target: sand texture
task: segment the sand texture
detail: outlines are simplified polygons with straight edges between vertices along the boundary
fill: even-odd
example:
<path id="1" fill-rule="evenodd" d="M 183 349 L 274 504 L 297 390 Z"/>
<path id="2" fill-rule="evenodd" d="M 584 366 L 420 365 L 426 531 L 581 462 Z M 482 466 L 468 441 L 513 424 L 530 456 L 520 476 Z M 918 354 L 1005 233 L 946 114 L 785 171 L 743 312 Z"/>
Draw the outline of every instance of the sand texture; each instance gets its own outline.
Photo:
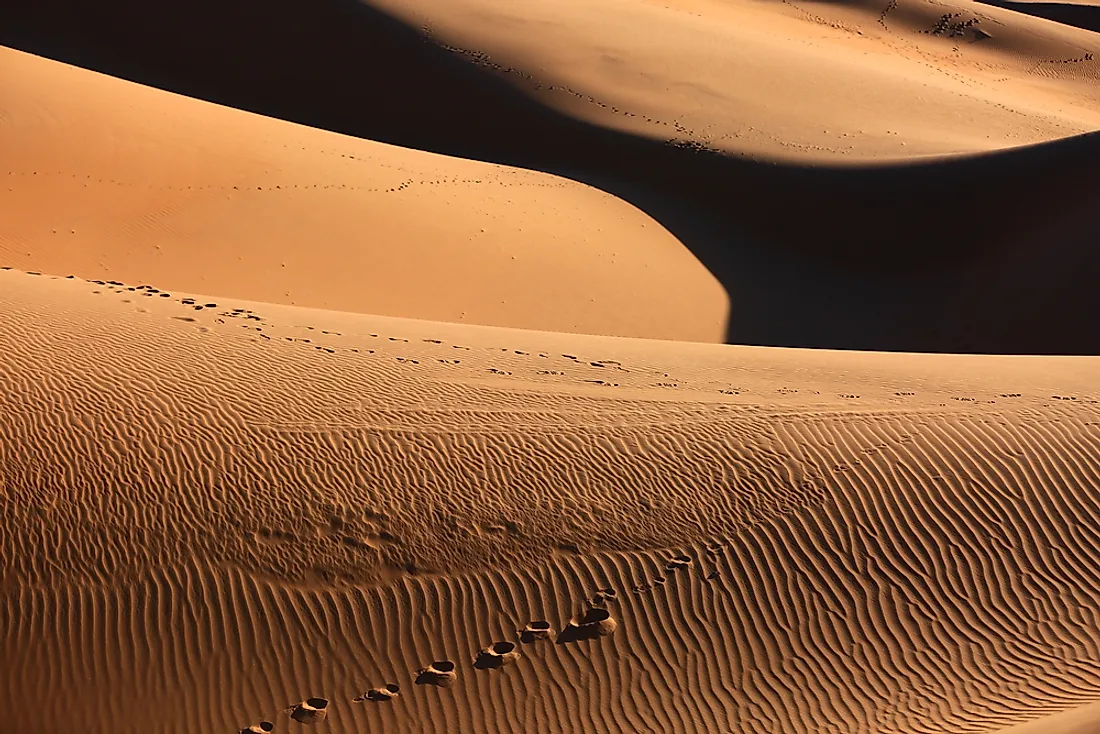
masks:
<path id="1" fill-rule="evenodd" d="M 16 0 L 0 4 L 0 668 L 0 734 L 408 733 L 602 734 L 1100 734 L 1100 6 L 1088 0 L 207 0 Z"/>
<path id="2" fill-rule="evenodd" d="M 1091 359 L 897 355 L 742 348 L 569 336 L 390 319 L 173 294 L 7 271 L 0 274 L 3 421 L 0 643 L 7 673 L 0 696 L 22 704 L 6 719 L 11 731 L 56 732 L 78 717 L 84 731 L 231 731 L 265 719 L 288 731 L 287 705 L 324 696 L 329 731 L 938 731 L 989 732 L 1088 703 L 1100 692 L 1096 523 L 1100 517 L 1100 364 Z M 516 664 L 478 671 L 476 652 L 543 619 L 558 633 L 589 607 L 604 607 L 618 625 L 606 638 L 521 643 Z M 440 659 L 455 662 L 458 676 L 450 688 L 413 684 L 415 672 Z M 392 702 L 352 701 L 387 682 L 402 689 Z"/>

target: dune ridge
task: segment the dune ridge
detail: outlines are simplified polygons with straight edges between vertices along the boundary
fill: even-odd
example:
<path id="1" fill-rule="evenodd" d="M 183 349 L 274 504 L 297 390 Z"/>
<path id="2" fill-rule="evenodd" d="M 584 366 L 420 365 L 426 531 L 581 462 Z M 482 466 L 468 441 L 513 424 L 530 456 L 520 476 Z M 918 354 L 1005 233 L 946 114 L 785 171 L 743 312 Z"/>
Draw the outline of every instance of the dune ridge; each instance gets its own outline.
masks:
<path id="1" fill-rule="evenodd" d="M 729 302 L 719 283 L 674 236 L 638 209 L 608 194 L 566 179 L 514 168 L 456 159 L 335 135 L 180 97 L 7 49 L 0 49 L 0 205 L 7 214 L 0 230 L 0 264 L 24 269 L 230 295 L 260 301 L 420 318 L 565 331 L 707 341 L 722 341 Z"/>
<path id="2" fill-rule="evenodd" d="M 171 23 L 144 3 L 53 0 L 10 7 L 0 27 L 1 42 L 206 99 L 375 140 L 554 173 L 599 188 L 651 216 L 710 272 L 677 254 L 675 286 L 692 295 L 690 309 L 665 296 L 645 310 L 662 329 L 649 331 L 646 318 L 624 324 L 624 297 L 600 299 L 620 276 L 578 283 L 605 308 L 604 327 L 580 321 L 582 300 L 533 288 L 507 288 L 506 304 L 486 298 L 479 321 L 498 325 L 799 347 L 986 353 L 1097 354 L 1100 347 L 1090 321 L 1100 263 L 1091 244 L 1100 236 L 1094 210 L 1097 159 L 1097 34 L 984 5 L 907 0 L 878 7 L 865 3 L 646 2 L 528 3 L 510 6 L 474 0 L 449 5 L 328 0 L 302 15 L 294 2 L 190 3 L 170 6 Z M 415 278 L 390 272 L 381 289 L 402 293 L 375 301 L 389 314 L 452 319 L 461 306 L 427 308 L 404 295 L 420 287 Z M 611 251 L 644 284 L 655 280 L 643 270 L 653 251 L 623 247 Z M 607 273 L 607 251 L 601 262 L 579 246 L 576 255 Z M 14 266 L 58 272 L 67 268 L 20 260 Z M 506 288 L 496 278 L 475 293 L 499 293 Z M 327 293 L 307 305 L 334 307 L 337 300 Z M 517 284 L 538 282 L 532 263 Z M 637 231 L 613 229 L 628 246 Z M 584 210 L 608 211 L 601 202 L 585 201 Z M 659 237 L 653 248 L 663 253 L 672 245 Z M 609 227 L 583 244 L 603 243 Z M 500 273 L 499 260 L 487 253 L 485 261 Z M 263 300 L 282 300 L 289 285 Z"/>
<path id="3" fill-rule="evenodd" d="M 90 732 L 234 730 L 266 718 L 285 728 L 284 707 L 313 695 L 328 698 L 330 730 L 420 731 L 430 723 L 460 730 L 513 731 L 548 725 L 563 731 L 991 731 L 1087 704 L 1098 695 L 1096 542 L 1099 408 L 1097 359 L 868 354 L 722 347 L 490 329 L 345 314 L 203 297 L 2 271 L 1 392 L 0 507 L 11 520 L 0 533 L 0 646 L 21 674 L 4 680 L 0 696 L 19 702 L 19 731 L 52 733 L 79 717 Z M 612 636 L 582 643 L 522 645 L 518 662 L 499 671 L 473 669 L 475 652 L 540 618 L 560 627 L 608 587 L 616 593 L 600 600 L 619 623 Z M 411 672 L 439 658 L 456 661 L 459 675 L 451 690 L 412 686 Z M 401 683 L 401 696 L 388 704 L 352 704 L 365 690 L 387 682 Z"/>

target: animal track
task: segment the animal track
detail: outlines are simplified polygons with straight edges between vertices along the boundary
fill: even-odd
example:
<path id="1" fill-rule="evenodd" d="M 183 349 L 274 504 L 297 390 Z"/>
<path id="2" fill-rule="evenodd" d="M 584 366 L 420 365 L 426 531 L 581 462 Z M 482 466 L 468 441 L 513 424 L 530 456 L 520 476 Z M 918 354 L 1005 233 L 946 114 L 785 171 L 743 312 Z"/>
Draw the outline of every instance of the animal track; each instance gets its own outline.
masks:
<path id="1" fill-rule="evenodd" d="M 933 28 L 923 32 L 930 35 L 952 38 L 963 36 L 967 30 L 980 23 L 981 19 L 973 18 L 964 21 L 956 19 L 961 17 L 961 13 L 955 12 L 942 15 Z"/>
<path id="2" fill-rule="evenodd" d="M 520 654 L 515 643 L 508 641 L 500 641 L 480 650 L 475 657 L 473 664 L 476 669 L 481 670 L 498 669 L 513 664 L 518 661 Z"/>
<path id="3" fill-rule="evenodd" d="M 669 572 L 675 572 L 689 568 L 693 563 L 693 559 L 687 555 L 677 555 L 672 558 L 666 563 L 665 570 Z"/>
<path id="4" fill-rule="evenodd" d="M 240 730 L 239 734 L 265 734 L 274 731 L 274 723 L 267 721 L 262 721 Z"/>
<path id="5" fill-rule="evenodd" d="M 521 643 L 528 644 L 547 639 L 552 635 L 553 631 L 549 622 L 542 620 L 529 622 L 522 630 L 518 631 Z"/>
<path id="6" fill-rule="evenodd" d="M 617 597 L 617 592 L 613 589 L 608 587 L 600 589 L 587 601 L 588 605 L 592 607 L 602 607 L 611 601 L 615 601 Z"/>
<path id="7" fill-rule="evenodd" d="M 297 704 L 292 705 L 285 710 L 293 720 L 305 724 L 314 724 L 324 721 L 327 717 L 327 709 L 329 702 L 327 699 L 316 697 L 309 698 Z"/>
<path id="8" fill-rule="evenodd" d="M 440 660 L 432 663 L 428 666 L 417 671 L 415 681 L 416 685 L 432 685 L 437 687 L 448 688 L 453 686 L 457 678 L 457 672 L 455 664 L 449 660 Z"/>
<path id="9" fill-rule="evenodd" d="M 590 608 L 583 614 L 573 618 L 558 636 L 557 644 L 565 644 L 578 641 L 595 639 L 612 634 L 617 627 L 617 622 L 606 609 L 598 608 Z"/>
<path id="10" fill-rule="evenodd" d="M 400 687 L 396 684 L 391 683 L 377 688 L 372 688 L 360 696 L 353 699 L 353 702 L 358 703 L 367 701 L 379 703 L 390 702 L 395 698 L 399 696 L 400 691 Z"/>

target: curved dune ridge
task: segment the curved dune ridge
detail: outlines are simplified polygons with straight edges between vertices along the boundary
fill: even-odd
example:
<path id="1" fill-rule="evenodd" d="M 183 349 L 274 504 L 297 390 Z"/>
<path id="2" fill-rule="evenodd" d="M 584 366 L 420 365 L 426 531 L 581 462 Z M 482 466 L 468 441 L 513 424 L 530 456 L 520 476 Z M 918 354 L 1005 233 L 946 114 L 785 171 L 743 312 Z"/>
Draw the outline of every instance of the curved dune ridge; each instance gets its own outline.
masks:
<path id="1" fill-rule="evenodd" d="M 0 232 L 0 264 L 31 270 L 139 282 L 272 302 L 410 317 L 565 331 L 721 342 L 729 303 L 720 284 L 676 238 L 636 207 L 588 186 L 545 174 L 414 151 L 315 130 L 180 97 L 0 47 L 0 204 L 6 214 Z"/>
<path id="2" fill-rule="evenodd" d="M 267 721 L 283 732 L 323 710 L 317 730 L 351 731 L 989 732 L 1049 718 L 1050 731 L 1086 731 L 1100 693 L 1099 576 L 1100 364 L 1096 359 L 902 355 L 765 349 L 576 336 L 346 314 L 0 270 L 0 509 L 8 520 L 0 530 L 0 697 L 12 732 L 138 732 L 235 731 Z M 451 685 L 415 685 L 416 672 L 451 662 Z M 546 621 L 553 638 L 521 642 L 521 629 Z M 399 691 L 385 701 L 355 700 L 390 683 Z M 509 662 L 474 666 L 488 647 Z M 569 640 L 569 621 L 597 630 Z"/>
<path id="3" fill-rule="evenodd" d="M 1100 33 L 983 3 L 904 0 L 883 3 L 732 0 L 525 1 L 317 0 L 305 11 L 297 0 L 199 0 L 162 6 L 134 0 L 39 0 L 0 8 L 0 43 L 196 97 L 363 138 L 557 174 L 612 196 L 557 179 L 392 150 L 290 128 L 160 97 L 117 82 L 73 111 L 74 89 L 108 82 L 68 69 L 69 81 L 39 84 L 34 94 L 5 77 L 5 103 L 19 109 L 21 97 L 71 132 L 89 118 L 106 127 L 108 144 L 67 132 L 43 139 L 63 151 L 49 174 L 115 181 L 113 155 L 176 171 L 201 137 L 195 179 L 163 185 L 204 187 L 202 197 L 146 199 L 143 191 L 104 189 L 96 194 L 16 179 L 12 209 L 30 217 L 6 246 L 8 264 L 26 269 L 160 283 L 166 286 L 302 305 L 538 329 L 781 346 L 984 353 L 1097 354 L 1100 338 L 1091 322 L 1100 267 L 1095 171 L 1100 164 Z M 144 146 L 124 144 L 139 119 L 191 118 L 184 140 L 165 139 L 167 125 L 140 130 Z M 26 205 L 67 197 L 89 214 L 78 228 Z M 86 244 L 61 250 L 40 222 L 49 219 Z M 224 191 L 220 160 L 237 167 L 248 193 Z M 24 127 L 4 152 L 35 149 Z M 294 191 L 321 181 L 348 189 Z M 15 73 L 30 61 L 4 59 Z M 150 224 L 151 232 L 133 231 L 133 220 Z M 106 159 L 82 165 L 97 148 Z"/>

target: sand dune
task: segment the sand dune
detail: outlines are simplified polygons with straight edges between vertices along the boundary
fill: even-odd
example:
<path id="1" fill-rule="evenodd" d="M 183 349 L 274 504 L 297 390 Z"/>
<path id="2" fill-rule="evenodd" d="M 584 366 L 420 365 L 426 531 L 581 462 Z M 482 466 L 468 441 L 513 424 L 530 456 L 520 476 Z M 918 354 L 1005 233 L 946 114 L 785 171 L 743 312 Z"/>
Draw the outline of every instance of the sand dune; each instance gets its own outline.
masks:
<path id="1" fill-rule="evenodd" d="M 582 184 L 534 172 L 428 154 L 314 130 L 172 95 L 10 50 L 0 48 L 0 205 L 5 213 L 0 232 L 0 264 L 32 270 L 141 283 L 333 309 L 565 331 L 710 341 L 723 340 L 728 300 L 713 276 L 663 227 L 626 202 Z"/>
<path id="2" fill-rule="evenodd" d="M 1094 359 L 900 355 L 741 348 L 571 336 L 354 315 L 170 293 L 0 271 L 3 493 L 0 637 L 7 674 L 0 697 L 21 704 L 5 723 L 22 732 L 58 732 L 80 719 L 82 731 L 232 731 L 265 720 L 292 731 L 285 708 L 309 698 L 327 698 L 327 731 L 458 731 L 992 731 L 1096 701 L 1100 686 L 1095 613 L 1100 596 L 1096 545 L 1100 363 Z M 502 670 L 476 670 L 476 652 L 541 619 L 558 631 L 591 604 L 607 610 L 618 626 L 608 637 L 570 643 L 531 642 Z M 438 660 L 454 661 L 458 677 L 450 688 L 414 685 L 415 672 Z M 399 685 L 399 697 L 385 703 L 352 700 L 385 683 Z"/>
<path id="3" fill-rule="evenodd" d="M 695 256 L 726 291 L 728 315 L 715 285 L 680 254 L 668 258 L 679 264 L 650 294 L 662 294 L 644 317 L 628 321 L 622 298 L 607 301 L 602 324 L 583 323 L 581 298 L 559 299 L 536 277 L 543 260 L 497 300 L 501 279 L 485 280 L 478 322 L 532 328 L 710 340 L 724 317 L 726 342 L 885 350 L 1091 354 L 1100 349 L 1090 314 L 1098 308 L 1091 283 L 1100 275 L 1095 170 L 1100 161 L 1095 53 L 1100 50 L 1097 34 L 985 5 L 907 1 L 880 8 L 858 3 L 632 2 L 503 4 L 469 0 L 448 4 L 318 1 L 304 14 L 294 2 L 195 2 L 161 7 L 125 0 L 94 4 L 49 0 L 0 14 L 0 40 L 15 46 L 206 99 L 374 140 L 556 173 L 609 192 L 651 216 Z M 454 309 L 427 309 L 420 298 L 394 296 L 362 310 L 454 320 Z M 609 229 L 580 235 L 583 266 L 567 271 L 574 281 L 599 258 L 586 249 Z M 583 281 L 589 300 L 610 286 L 627 291 L 620 273 Z M 412 293 L 422 279 L 417 268 L 411 278 L 385 272 L 392 292 Z M 394 222 L 393 236 L 422 243 L 423 230 Z M 633 287 L 633 269 L 644 271 L 652 252 L 643 248 L 626 281 Z M 700 324 L 671 326 L 681 315 L 702 312 Z M 613 205 L 586 201 L 574 211 L 605 211 Z M 297 303 L 342 308 L 348 305 L 321 298 Z M 12 265 L 58 273 L 58 268 L 19 261 Z M 193 289 L 238 294 L 226 286 Z"/>
<path id="4" fill-rule="evenodd" d="M 443 5 L 425 0 L 328 1 L 313 3 L 306 14 L 292 1 L 206 0 L 160 9 L 132 0 L 48 0 L 5 13 L 4 43 L 200 97 L 358 135 L 454 153 L 535 154 L 532 142 L 562 150 L 574 144 L 569 138 L 535 138 L 513 127 L 514 118 L 538 113 L 485 81 L 495 79 L 566 115 L 654 139 L 693 143 L 725 151 L 799 159 L 909 157 L 921 154 L 970 152 L 1038 142 L 1094 130 L 1100 125 L 1100 66 L 1084 57 L 1100 50 L 1100 38 L 1087 31 L 972 2 L 757 2 L 753 0 L 579 0 L 502 3 L 495 0 L 458 0 Z M 494 120 L 483 114 L 504 104 L 511 113 Z M 389 74 L 372 73 L 382 63 Z"/>
<path id="5" fill-rule="evenodd" d="M 421 732 L 739 734 L 1095 734 L 1100 723 L 1100 363 L 1100 209 L 1100 41 L 1092 4 L 954 0 L 310 0 L 18 0 L 0 5 L 0 515 L 0 733 Z"/>

